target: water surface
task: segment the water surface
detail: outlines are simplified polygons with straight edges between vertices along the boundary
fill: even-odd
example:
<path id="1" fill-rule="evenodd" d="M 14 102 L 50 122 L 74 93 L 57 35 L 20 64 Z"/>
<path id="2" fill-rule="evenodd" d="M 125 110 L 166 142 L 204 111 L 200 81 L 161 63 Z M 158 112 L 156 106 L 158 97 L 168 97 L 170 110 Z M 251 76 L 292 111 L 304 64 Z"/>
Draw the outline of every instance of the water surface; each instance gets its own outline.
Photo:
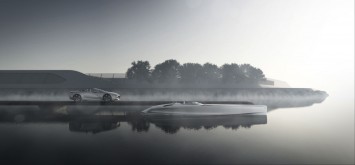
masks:
<path id="1" fill-rule="evenodd" d="M 295 105 L 288 108 L 284 106 L 280 108 L 271 105 L 267 116 L 252 117 L 240 116 L 186 119 L 148 119 L 141 116 L 136 112 L 146 107 L 50 107 L 20 106 L 14 107 L 4 106 L 0 107 L 0 129 L 1 133 L 0 140 L 0 163 L 21 163 L 26 164 L 30 163 L 63 164 L 99 164 L 138 163 L 201 163 L 205 164 L 238 163 L 266 163 L 321 164 L 325 163 L 338 164 L 354 164 L 354 106 L 352 102 L 329 96 L 324 102 L 315 104 Z"/>

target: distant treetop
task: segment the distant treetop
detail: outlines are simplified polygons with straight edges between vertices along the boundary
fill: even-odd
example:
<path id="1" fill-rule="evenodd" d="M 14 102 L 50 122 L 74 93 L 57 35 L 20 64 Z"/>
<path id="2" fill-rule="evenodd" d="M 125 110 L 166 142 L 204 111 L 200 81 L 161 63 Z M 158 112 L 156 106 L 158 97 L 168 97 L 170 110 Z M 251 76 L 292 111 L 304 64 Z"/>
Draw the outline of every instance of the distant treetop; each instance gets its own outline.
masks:
<path id="1" fill-rule="evenodd" d="M 262 70 L 253 66 L 249 64 L 245 64 L 239 65 L 235 63 L 225 64 L 219 67 L 216 64 L 206 63 L 202 65 L 197 63 L 185 63 L 181 65 L 180 63 L 173 59 L 169 59 L 155 66 L 152 70 L 148 61 L 137 61 L 131 62 L 132 66 L 127 70 L 126 75 L 127 78 L 139 82 L 162 83 L 170 83 L 193 84 L 205 83 L 218 84 L 224 83 L 229 84 L 253 84 L 258 85 L 262 81 L 266 80 L 265 76 Z"/>

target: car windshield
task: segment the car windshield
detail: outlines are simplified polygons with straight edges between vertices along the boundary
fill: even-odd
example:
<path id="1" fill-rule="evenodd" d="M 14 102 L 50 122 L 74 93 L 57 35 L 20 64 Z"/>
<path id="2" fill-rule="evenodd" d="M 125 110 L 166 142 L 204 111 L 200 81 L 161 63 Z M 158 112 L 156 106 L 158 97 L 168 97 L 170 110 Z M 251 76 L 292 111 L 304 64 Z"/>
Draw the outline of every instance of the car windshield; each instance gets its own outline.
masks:
<path id="1" fill-rule="evenodd" d="M 103 92 L 107 92 L 105 91 L 97 88 L 93 88 L 93 91 Z"/>

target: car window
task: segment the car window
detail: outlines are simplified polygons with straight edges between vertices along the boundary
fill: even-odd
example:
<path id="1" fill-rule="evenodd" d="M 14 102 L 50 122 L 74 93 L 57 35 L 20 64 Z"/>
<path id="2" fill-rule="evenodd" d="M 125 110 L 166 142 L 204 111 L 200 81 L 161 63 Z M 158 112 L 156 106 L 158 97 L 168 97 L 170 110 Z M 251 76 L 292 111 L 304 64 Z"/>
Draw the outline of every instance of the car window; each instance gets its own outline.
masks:
<path id="1" fill-rule="evenodd" d="M 88 92 L 90 90 L 88 89 L 82 89 L 78 91 L 82 92 Z"/>

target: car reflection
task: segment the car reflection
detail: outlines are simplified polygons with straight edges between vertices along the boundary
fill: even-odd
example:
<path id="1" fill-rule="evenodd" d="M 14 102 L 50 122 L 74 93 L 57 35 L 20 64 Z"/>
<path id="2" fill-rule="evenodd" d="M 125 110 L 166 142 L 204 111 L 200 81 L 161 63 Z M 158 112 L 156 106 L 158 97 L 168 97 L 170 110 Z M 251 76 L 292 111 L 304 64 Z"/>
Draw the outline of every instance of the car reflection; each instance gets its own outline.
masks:
<path id="1" fill-rule="evenodd" d="M 90 116 L 92 117 L 81 117 L 75 118 L 69 121 L 69 131 L 76 132 L 81 132 L 90 133 L 94 134 L 102 132 L 107 131 L 113 130 L 119 127 L 120 127 L 120 121 L 118 121 L 114 118 L 104 118 L 100 117 L 98 118 L 94 116 Z"/>

